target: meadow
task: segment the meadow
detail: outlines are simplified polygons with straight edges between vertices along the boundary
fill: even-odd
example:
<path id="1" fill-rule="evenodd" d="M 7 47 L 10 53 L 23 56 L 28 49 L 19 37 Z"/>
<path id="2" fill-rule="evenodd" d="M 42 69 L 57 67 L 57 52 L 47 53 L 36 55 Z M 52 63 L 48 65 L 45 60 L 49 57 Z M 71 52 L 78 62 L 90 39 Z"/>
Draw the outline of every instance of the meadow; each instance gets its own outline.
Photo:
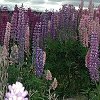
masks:
<path id="1" fill-rule="evenodd" d="M 100 63 L 100 23 L 100 5 L 97 9 L 93 7 L 93 2 L 89 2 L 88 9 L 83 9 L 83 1 L 81 1 L 77 11 L 74 6 L 65 4 L 57 11 L 50 11 L 46 10 L 43 12 L 32 11 L 31 8 L 25 9 L 23 5 L 19 7 L 15 5 L 14 11 L 8 11 L 7 7 L 0 8 L 0 100 L 100 100 L 100 73 L 99 69 Z"/>

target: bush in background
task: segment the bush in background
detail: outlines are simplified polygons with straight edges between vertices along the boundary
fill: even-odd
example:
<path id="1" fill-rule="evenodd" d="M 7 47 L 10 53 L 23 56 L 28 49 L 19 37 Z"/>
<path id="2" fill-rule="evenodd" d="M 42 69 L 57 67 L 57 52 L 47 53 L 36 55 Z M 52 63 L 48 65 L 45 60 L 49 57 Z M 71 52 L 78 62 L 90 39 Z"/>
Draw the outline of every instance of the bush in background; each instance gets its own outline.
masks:
<path id="1" fill-rule="evenodd" d="M 45 43 L 46 43 L 45 49 L 46 49 L 47 58 L 46 61 L 45 68 L 50 70 L 52 73 L 57 79 L 59 83 L 58 87 L 57 92 L 60 96 L 61 97 L 66 96 L 68 97 L 73 96 L 79 94 L 82 89 L 86 89 L 86 88 L 91 86 L 90 78 L 88 73 L 88 69 L 85 66 L 85 57 L 87 50 L 87 48 L 83 47 L 81 43 L 78 41 L 70 39 L 71 40 L 62 40 L 58 38 L 57 38 L 54 40 L 53 40 L 49 38 L 48 38 Z"/>

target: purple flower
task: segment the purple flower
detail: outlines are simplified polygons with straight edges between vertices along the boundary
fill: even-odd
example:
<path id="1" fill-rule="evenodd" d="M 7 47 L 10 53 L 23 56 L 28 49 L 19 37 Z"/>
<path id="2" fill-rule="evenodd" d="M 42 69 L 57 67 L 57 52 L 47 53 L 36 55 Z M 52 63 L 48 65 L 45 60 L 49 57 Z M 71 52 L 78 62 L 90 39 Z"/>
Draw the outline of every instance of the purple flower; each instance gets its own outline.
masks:
<path id="1" fill-rule="evenodd" d="M 36 76 L 41 77 L 43 73 L 44 66 L 43 61 L 43 50 L 38 47 L 36 49 L 36 61 L 35 72 Z"/>
<path id="2" fill-rule="evenodd" d="M 87 63 L 87 67 L 89 70 L 91 79 L 93 80 L 91 81 L 99 81 L 99 72 L 98 68 L 99 70 L 98 63 L 99 59 L 98 54 L 99 43 L 98 42 L 98 34 L 96 32 L 92 32 L 90 38 L 91 36 L 90 43 L 90 49 L 88 53 L 88 57 L 87 55 L 88 59 L 86 59 L 90 61 L 86 61 L 89 63 Z"/>

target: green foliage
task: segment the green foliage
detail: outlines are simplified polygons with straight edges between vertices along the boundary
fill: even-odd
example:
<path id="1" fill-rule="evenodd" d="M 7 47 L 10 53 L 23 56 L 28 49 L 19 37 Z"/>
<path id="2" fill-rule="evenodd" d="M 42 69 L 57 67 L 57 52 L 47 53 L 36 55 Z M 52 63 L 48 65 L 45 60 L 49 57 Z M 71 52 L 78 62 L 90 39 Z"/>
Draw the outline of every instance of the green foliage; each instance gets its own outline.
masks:
<path id="1" fill-rule="evenodd" d="M 20 71 L 17 66 L 11 65 L 8 67 L 8 83 L 11 84 L 15 83 L 20 73 Z"/>
<path id="2" fill-rule="evenodd" d="M 53 97 L 53 93 L 55 93 L 54 90 L 53 92 L 51 88 L 51 90 L 49 89 L 53 80 L 51 81 L 47 81 L 44 76 L 41 78 L 36 77 L 34 74 L 34 69 L 30 67 L 29 66 L 29 60 L 28 62 L 24 64 L 24 65 L 23 67 L 20 71 L 19 66 L 14 65 L 10 65 L 8 71 L 9 76 L 8 79 L 8 83 L 11 84 L 16 83 L 16 80 L 17 82 L 19 75 L 21 78 L 21 82 L 25 88 L 29 93 L 29 96 L 30 100 L 55 100 L 53 99 L 48 99 L 50 95 L 51 96 Z M 50 90 L 50 94 L 49 95 L 49 90 Z"/>
<path id="3" fill-rule="evenodd" d="M 96 83 L 94 88 L 92 88 L 89 92 L 89 97 L 88 95 L 89 100 L 100 100 L 100 83 Z"/>
<path id="4" fill-rule="evenodd" d="M 90 80 L 87 68 L 85 66 L 85 57 L 87 50 L 87 48 L 83 47 L 80 43 L 79 41 L 73 40 L 68 40 L 66 41 L 58 39 L 60 38 L 53 40 L 49 38 L 46 42 L 46 46 L 45 50 L 46 48 L 47 57 L 46 61 L 45 68 L 50 70 L 52 72 L 53 76 L 55 76 L 57 79 L 59 83 L 58 90 L 57 90 L 59 95 L 62 97 L 65 95 L 65 96 L 69 96 L 76 95 L 82 90 L 80 89 L 84 89 L 88 87 L 89 85 L 90 87 Z"/>
<path id="5" fill-rule="evenodd" d="M 46 60 L 45 69 L 49 69 L 54 77 L 56 77 L 58 81 L 58 86 L 56 90 L 57 90 L 57 95 L 59 95 L 59 100 L 62 100 L 63 95 L 65 98 L 77 95 L 84 90 L 91 87 L 92 86 L 90 80 L 87 68 L 85 66 L 85 57 L 87 50 L 87 48 L 83 47 L 81 43 L 80 42 L 75 40 L 70 34 L 63 33 L 66 31 L 64 30 L 59 34 L 58 38 L 51 40 L 53 39 L 48 38 L 45 42 L 45 49 L 47 56 Z M 36 77 L 34 74 L 34 70 L 33 66 L 31 69 L 31 53 L 28 57 L 28 55 L 26 55 L 25 62 L 21 70 L 20 71 L 19 66 L 14 65 L 10 65 L 8 70 L 8 74 L 9 78 L 8 79 L 8 83 L 11 84 L 15 83 L 19 76 L 21 75 L 22 79 L 21 81 L 25 87 L 29 92 L 30 96 L 30 100 L 48 100 L 48 83 L 43 77 L 41 78 Z M 61 34 L 64 34 L 64 35 L 64 36 L 61 37 Z M 63 39 L 65 35 L 66 37 L 67 38 Z M 89 95 L 89 92 L 88 93 Z"/>

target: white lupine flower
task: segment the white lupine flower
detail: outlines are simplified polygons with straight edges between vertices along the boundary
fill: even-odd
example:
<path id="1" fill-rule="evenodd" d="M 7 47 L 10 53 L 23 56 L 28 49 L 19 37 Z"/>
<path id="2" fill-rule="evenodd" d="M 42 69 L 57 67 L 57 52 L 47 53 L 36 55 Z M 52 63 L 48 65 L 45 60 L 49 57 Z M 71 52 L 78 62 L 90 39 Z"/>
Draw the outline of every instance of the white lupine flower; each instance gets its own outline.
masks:
<path id="1" fill-rule="evenodd" d="M 25 90 L 24 92 L 24 88 L 25 89 L 22 84 L 23 83 L 17 82 L 16 83 L 16 84 L 11 85 L 13 86 L 9 85 L 8 87 L 9 91 L 10 92 L 6 93 L 5 98 L 5 100 L 28 100 L 28 98 L 24 98 L 28 95 L 28 91 Z"/>

